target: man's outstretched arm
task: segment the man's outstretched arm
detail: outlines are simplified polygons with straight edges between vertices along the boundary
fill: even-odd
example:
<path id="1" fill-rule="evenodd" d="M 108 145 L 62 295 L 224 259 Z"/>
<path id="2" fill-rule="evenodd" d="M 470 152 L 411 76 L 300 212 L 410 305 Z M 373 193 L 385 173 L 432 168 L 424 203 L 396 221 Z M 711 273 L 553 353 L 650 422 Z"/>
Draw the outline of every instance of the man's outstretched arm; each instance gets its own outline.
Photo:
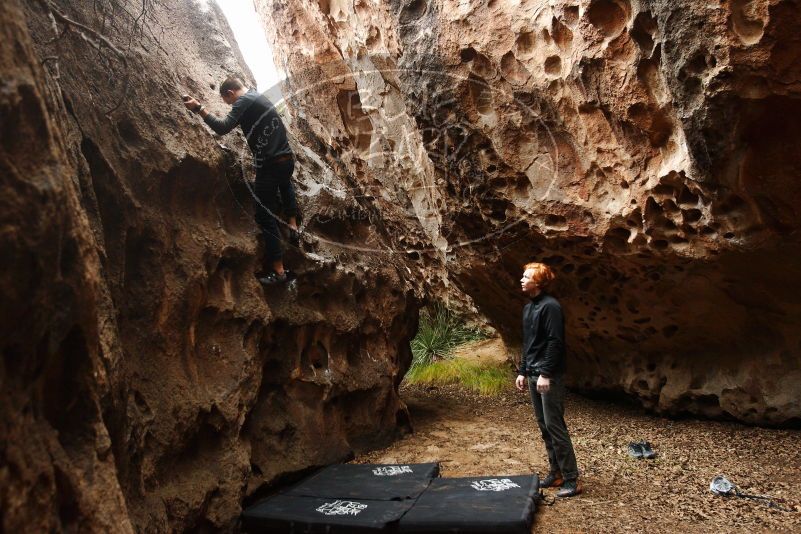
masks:
<path id="1" fill-rule="evenodd" d="M 194 98 L 184 99 L 185 106 L 192 111 L 200 115 L 213 131 L 219 135 L 223 135 L 229 132 L 238 125 L 241 116 L 245 109 L 244 103 L 241 98 L 235 102 L 230 112 L 222 120 L 212 114 Z"/>
<path id="2" fill-rule="evenodd" d="M 219 135 L 223 135 L 229 132 L 238 125 L 241 116 L 244 108 L 235 104 L 234 105 L 230 112 L 222 120 L 216 117 L 203 108 L 201 109 L 199 113 L 206 123 L 213 131 Z"/>

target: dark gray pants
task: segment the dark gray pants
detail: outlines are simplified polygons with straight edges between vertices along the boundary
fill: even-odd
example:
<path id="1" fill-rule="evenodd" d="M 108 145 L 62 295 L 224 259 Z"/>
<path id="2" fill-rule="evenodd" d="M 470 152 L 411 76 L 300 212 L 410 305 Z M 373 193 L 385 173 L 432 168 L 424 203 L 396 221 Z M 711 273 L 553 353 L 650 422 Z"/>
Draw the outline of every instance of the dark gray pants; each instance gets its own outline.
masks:
<path id="1" fill-rule="evenodd" d="M 572 480 L 578 477 L 577 463 L 571 439 L 564 418 L 564 402 L 566 389 L 561 377 L 550 379 L 550 390 L 544 394 L 539 394 L 536 389 L 537 376 L 528 377 L 531 398 L 536 419 L 546 447 L 551 472 L 561 472 L 565 480 Z"/>
<path id="2" fill-rule="evenodd" d="M 254 210 L 256 222 L 260 228 L 265 241 L 265 261 L 272 262 L 282 258 L 281 234 L 276 217 L 279 213 L 278 195 L 280 190 L 283 213 L 286 217 L 298 216 L 298 211 L 295 193 L 291 179 L 294 169 L 294 161 L 291 157 L 282 161 L 275 162 L 271 161 L 260 162 L 256 172 Z"/>

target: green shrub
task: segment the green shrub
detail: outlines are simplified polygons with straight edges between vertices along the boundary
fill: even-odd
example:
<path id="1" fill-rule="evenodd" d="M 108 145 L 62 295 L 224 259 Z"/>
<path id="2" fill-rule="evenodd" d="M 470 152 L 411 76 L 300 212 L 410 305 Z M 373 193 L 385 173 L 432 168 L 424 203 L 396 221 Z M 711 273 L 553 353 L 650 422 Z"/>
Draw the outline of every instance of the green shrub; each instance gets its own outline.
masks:
<path id="1" fill-rule="evenodd" d="M 461 319 L 441 303 L 437 303 L 421 312 L 417 334 L 410 343 L 413 355 L 412 369 L 430 364 L 436 361 L 450 356 L 454 348 L 465 343 L 486 338 L 485 334 L 479 330 L 468 327 Z"/>
<path id="2" fill-rule="evenodd" d="M 409 383 L 428 384 L 460 384 L 483 395 L 497 394 L 511 383 L 512 377 L 510 371 L 500 363 L 488 364 L 462 359 L 451 358 L 454 349 L 466 343 L 488 338 L 486 334 L 478 329 L 468 327 L 463 320 L 441 303 L 436 303 L 421 312 L 417 334 L 411 343 L 413 362 L 405 378 Z"/>

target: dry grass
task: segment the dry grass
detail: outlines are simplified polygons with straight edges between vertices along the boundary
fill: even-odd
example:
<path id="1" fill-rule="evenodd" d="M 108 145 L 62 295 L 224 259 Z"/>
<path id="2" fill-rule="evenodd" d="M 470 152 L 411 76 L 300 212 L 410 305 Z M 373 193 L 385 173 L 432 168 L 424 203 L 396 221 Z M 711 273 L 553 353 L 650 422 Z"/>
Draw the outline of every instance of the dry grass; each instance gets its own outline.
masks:
<path id="1" fill-rule="evenodd" d="M 470 390 L 483 395 L 497 395 L 508 388 L 514 377 L 508 365 L 495 362 L 482 363 L 474 361 L 454 358 L 437 361 L 427 365 L 413 367 L 406 376 L 406 380 L 412 384 L 438 385 L 459 384 Z"/>

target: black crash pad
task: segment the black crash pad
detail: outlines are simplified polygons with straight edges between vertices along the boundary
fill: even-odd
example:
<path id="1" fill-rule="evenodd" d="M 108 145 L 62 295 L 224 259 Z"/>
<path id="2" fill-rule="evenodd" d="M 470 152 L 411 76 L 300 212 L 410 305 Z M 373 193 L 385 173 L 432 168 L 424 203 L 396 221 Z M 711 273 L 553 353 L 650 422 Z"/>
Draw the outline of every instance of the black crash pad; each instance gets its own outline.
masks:
<path id="1" fill-rule="evenodd" d="M 413 508 L 402 517 L 398 528 L 399 533 L 431 534 L 438 533 L 480 533 L 529 534 L 539 489 L 539 480 L 536 474 L 527 476 L 447 478 L 438 478 L 433 480 L 426 491 L 418 498 Z"/>
<path id="2" fill-rule="evenodd" d="M 337 464 L 329 466 L 300 482 L 288 490 L 285 494 L 295 496 L 326 497 L 343 499 L 399 500 L 417 498 L 428 486 L 431 480 L 439 475 L 439 463 L 434 463 L 388 465 L 384 464 Z"/>
<path id="3" fill-rule="evenodd" d="M 404 513 L 412 507 L 414 500 L 381 500 L 325 498 L 298 496 L 280 494 L 255 504 L 242 513 L 242 527 L 245 533 L 272 533 L 313 534 L 317 533 L 336 534 L 394 532 L 398 521 Z"/>

